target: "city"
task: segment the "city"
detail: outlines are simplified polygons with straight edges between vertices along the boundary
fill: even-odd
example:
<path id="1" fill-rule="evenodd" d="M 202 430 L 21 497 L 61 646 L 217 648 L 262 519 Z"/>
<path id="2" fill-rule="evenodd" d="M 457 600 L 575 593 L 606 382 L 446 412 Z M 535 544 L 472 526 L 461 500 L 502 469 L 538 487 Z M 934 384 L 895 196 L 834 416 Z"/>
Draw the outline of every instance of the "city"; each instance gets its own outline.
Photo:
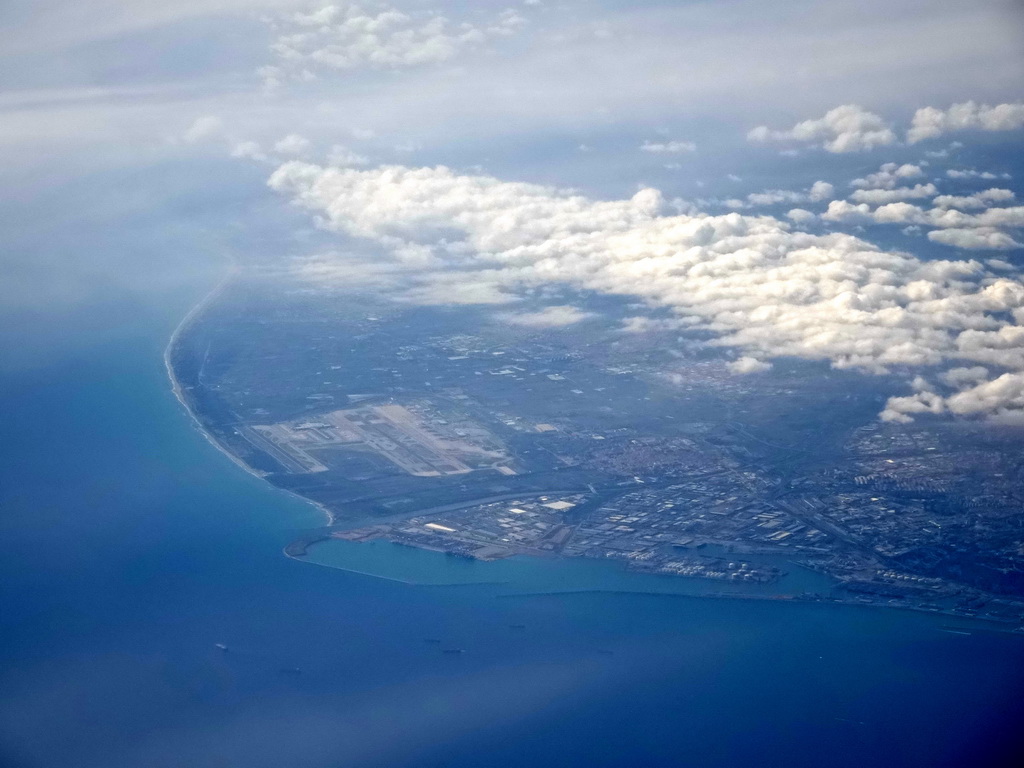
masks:
<path id="1" fill-rule="evenodd" d="M 773 584 L 790 568 L 811 570 L 830 577 L 830 589 L 779 592 L 788 598 L 890 606 L 982 618 L 1014 626 L 1024 623 L 1024 531 L 1019 520 L 1024 454 L 1013 432 L 936 419 L 907 425 L 879 422 L 872 412 L 883 397 L 876 381 L 836 371 L 810 379 L 802 362 L 754 376 L 733 376 L 718 353 L 680 351 L 679 340 L 630 335 L 603 321 L 574 327 L 571 346 L 559 329 L 518 329 L 494 323 L 477 311 L 406 310 L 379 302 L 356 310 L 353 305 L 267 297 L 258 279 L 239 286 L 215 319 L 198 325 L 179 350 L 181 371 L 188 372 L 188 348 L 203 348 L 202 360 L 187 391 L 212 434 L 262 477 L 321 506 L 331 516 L 330 526 L 294 541 L 287 553 L 300 557 L 327 539 L 385 540 L 482 560 L 522 556 L 615 560 L 630 570 L 732 583 Z M 420 337 L 418 313 L 449 332 Z M 825 424 L 816 416 L 838 402 L 843 411 Z M 280 330 L 272 322 L 275 313 L 288 320 Z M 228 365 L 217 356 L 230 350 Z"/>

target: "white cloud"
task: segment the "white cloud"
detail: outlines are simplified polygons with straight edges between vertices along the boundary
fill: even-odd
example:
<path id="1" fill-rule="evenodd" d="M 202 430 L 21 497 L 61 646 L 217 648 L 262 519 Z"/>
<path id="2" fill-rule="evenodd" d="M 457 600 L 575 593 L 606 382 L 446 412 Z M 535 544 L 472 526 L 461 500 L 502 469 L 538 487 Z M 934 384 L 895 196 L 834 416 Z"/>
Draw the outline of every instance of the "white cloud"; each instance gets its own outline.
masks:
<path id="1" fill-rule="evenodd" d="M 937 217 L 937 223 L 941 226 L 997 226 L 1024 227 L 1024 206 L 1015 206 L 1011 208 L 990 208 L 986 211 L 968 216 L 956 211 L 946 211 Z"/>
<path id="2" fill-rule="evenodd" d="M 551 306 L 535 312 L 513 313 L 502 313 L 497 316 L 499 320 L 516 325 L 532 328 L 551 328 L 562 327 L 575 324 L 589 318 L 593 317 L 593 313 L 585 312 L 576 307 L 566 305 L 564 306 Z"/>
<path id="3" fill-rule="evenodd" d="M 856 105 L 850 104 L 837 107 L 827 112 L 822 118 L 806 120 L 787 130 L 773 130 L 765 126 L 756 127 L 748 133 L 748 140 L 757 142 L 778 141 L 793 141 L 816 144 L 820 142 L 822 147 L 832 153 L 843 153 L 863 151 L 896 143 L 896 135 L 881 117 Z"/>
<path id="4" fill-rule="evenodd" d="M 475 282 L 462 280 L 459 275 L 442 275 L 435 275 L 433 280 L 411 288 L 401 299 L 412 303 L 424 305 L 502 305 L 517 302 L 519 298 L 506 292 L 499 286 L 485 281 Z"/>
<path id="5" fill-rule="evenodd" d="M 773 367 L 771 363 L 765 362 L 749 356 L 744 356 L 727 364 L 727 367 L 732 373 L 741 375 L 764 372 L 769 370 Z"/>
<path id="6" fill-rule="evenodd" d="M 1011 263 L 1003 259 L 995 258 L 986 259 L 985 264 L 991 269 L 999 271 L 1013 272 L 1017 271 L 1015 266 Z"/>
<path id="7" fill-rule="evenodd" d="M 183 134 L 182 138 L 186 143 L 193 144 L 224 138 L 225 133 L 225 126 L 223 121 L 219 116 L 208 115 L 197 118 Z"/>
<path id="8" fill-rule="evenodd" d="M 812 222 L 817 218 L 814 213 L 805 209 L 795 208 L 786 213 L 786 217 L 797 224 L 806 224 Z"/>
<path id="9" fill-rule="evenodd" d="M 834 194 L 835 190 L 833 184 L 819 180 L 812 185 L 808 193 L 809 200 L 813 202 L 818 202 L 830 199 Z"/>
<path id="10" fill-rule="evenodd" d="M 938 191 L 934 184 L 918 184 L 913 187 L 902 187 L 891 189 L 859 189 L 851 194 L 850 199 L 858 203 L 865 203 L 877 205 L 906 200 L 930 197 L 936 195 Z"/>
<path id="11" fill-rule="evenodd" d="M 243 141 L 237 143 L 230 149 L 230 157 L 249 159 L 259 161 L 263 161 L 267 159 L 266 155 L 262 150 L 260 144 L 254 141 Z"/>
<path id="12" fill-rule="evenodd" d="M 881 420 L 898 423 L 908 423 L 913 421 L 913 415 L 928 413 L 939 415 L 945 412 L 946 406 L 944 398 L 937 393 L 924 389 L 909 396 L 889 398 L 884 409 L 880 415 Z"/>
<path id="13" fill-rule="evenodd" d="M 922 170 L 918 165 L 908 164 L 886 163 L 881 166 L 879 170 L 865 177 L 855 179 L 851 182 L 851 186 L 867 189 L 892 189 L 906 182 L 906 180 L 920 177 L 924 175 Z"/>
<path id="14" fill-rule="evenodd" d="M 1012 191 L 999 189 L 986 190 L 970 197 L 941 196 L 935 198 L 935 207 L 928 209 L 900 200 L 884 203 L 889 197 L 913 197 L 906 188 L 893 190 L 859 190 L 850 197 L 861 202 L 853 203 L 841 200 L 832 201 L 820 218 L 825 221 L 848 224 L 892 224 L 932 228 L 927 237 L 933 242 L 963 249 L 981 250 L 986 249 L 1006 250 L 1024 247 L 1003 229 L 1024 229 L 1024 206 L 988 208 L 977 213 L 965 213 L 952 205 L 964 203 L 963 208 L 983 207 L 994 202 L 1009 202 L 1015 199 Z M 934 187 L 930 184 L 921 189 L 922 193 L 934 194 Z M 872 210 L 872 204 L 883 203 Z"/>
<path id="15" fill-rule="evenodd" d="M 953 368 L 941 375 L 941 380 L 949 386 L 959 389 L 968 384 L 975 384 L 978 382 L 988 380 L 990 376 L 989 370 L 982 366 L 976 366 L 972 367 L 967 367 Z"/>
<path id="16" fill-rule="evenodd" d="M 828 182 L 816 181 L 807 191 L 800 191 L 773 189 L 765 190 L 747 195 L 746 202 L 736 199 L 724 200 L 725 205 L 730 208 L 739 209 L 755 206 L 768 206 L 782 203 L 795 204 L 813 202 L 818 202 L 829 199 L 834 193 L 834 186 Z"/>
<path id="17" fill-rule="evenodd" d="M 807 194 L 788 190 L 766 190 L 761 192 L 749 194 L 746 199 L 747 203 L 756 206 L 767 206 L 782 203 L 799 203 L 806 202 L 809 198 Z M 745 207 L 742 201 L 735 201 L 741 204 L 735 207 Z"/>
<path id="18" fill-rule="evenodd" d="M 266 85 L 277 88 L 286 79 L 313 80 L 321 70 L 348 71 L 363 69 L 401 69 L 447 62 L 464 51 L 479 48 L 491 40 L 513 34 L 524 25 L 525 19 L 513 10 L 505 10 L 487 24 L 455 23 L 437 13 L 414 15 L 386 6 L 368 12 L 352 2 L 335 5 L 327 5 L 314 12 L 292 14 L 276 21 L 280 34 L 271 47 L 277 62 L 260 70 Z"/>
<path id="19" fill-rule="evenodd" d="M 826 212 L 821 215 L 822 220 L 833 222 L 868 222 L 872 220 L 872 214 L 870 206 L 865 203 L 855 205 L 844 200 L 835 200 L 830 202 Z"/>
<path id="20" fill-rule="evenodd" d="M 948 169 L 945 174 L 950 178 L 959 180 L 968 179 L 980 179 L 985 180 L 1008 179 L 1012 177 L 1007 173 L 997 174 L 990 172 L 982 172 L 972 169 Z"/>
<path id="21" fill-rule="evenodd" d="M 884 204 L 875 209 L 871 216 L 872 220 L 876 223 L 885 224 L 926 224 L 933 223 L 928 212 L 918 206 L 903 202 L 893 202 Z"/>
<path id="22" fill-rule="evenodd" d="M 695 143 L 689 141 L 671 140 L 671 141 L 659 142 L 645 141 L 639 148 L 643 151 L 653 153 L 660 153 L 675 154 L 687 152 L 695 152 L 697 148 Z"/>
<path id="23" fill-rule="evenodd" d="M 1009 250 L 1024 247 L 1022 243 L 1018 242 L 1004 232 L 990 228 L 974 228 L 970 229 L 950 228 L 949 229 L 933 230 L 928 233 L 928 239 L 934 242 L 959 248 L 973 250 Z"/>
<path id="24" fill-rule="evenodd" d="M 978 367 L 953 369 L 943 378 L 952 386 L 961 390 L 945 397 L 927 388 L 908 397 L 890 398 L 881 416 L 883 420 L 905 423 L 911 421 L 914 414 L 929 412 L 936 414 L 947 412 L 962 416 L 973 416 L 984 415 L 991 421 L 999 423 L 1024 424 L 1024 374 L 1017 372 L 1004 373 L 989 381 L 987 368 Z"/>
<path id="25" fill-rule="evenodd" d="M 968 389 L 951 396 L 947 402 L 949 410 L 955 413 L 964 415 L 983 414 L 991 414 L 997 418 L 1006 416 L 1012 413 L 1019 418 L 1024 411 L 1024 373 L 1006 373 L 990 381 L 984 381 Z"/>
<path id="26" fill-rule="evenodd" d="M 524 291 L 549 284 L 637 298 L 672 315 L 661 324 L 701 329 L 712 336 L 711 344 L 734 348 L 744 356 L 763 361 L 782 356 L 827 360 L 837 367 L 876 372 L 926 366 L 942 369 L 982 366 L 1024 372 L 1024 284 L 975 260 L 920 260 L 909 254 L 883 251 L 859 238 L 840 233 L 817 235 L 796 231 L 770 216 L 669 214 L 659 192 L 647 189 L 627 200 L 601 201 L 549 187 L 454 173 L 445 167 L 325 168 L 293 161 L 275 171 L 269 184 L 315 214 L 324 228 L 372 243 L 378 252 L 365 261 L 394 265 L 393 294 L 407 301 L 513 300 Z M 911 401 L 890 408 L 890 416 L 937 409 L 936 401 L 919 390 Z M 330 281 L 331 263 L 316 266 L 315 280 Z"/>
<path id="27" fill-rule="evenodd" d="M 946 133 L 965 130 L 1005 131 L 1024 128 L 1024 103 L 1005 103 L 991 106 L 968 101 L 962 103 L 954 104 L 946 110 L 930 107 L 918 109 L 912 120 L 912 125 L 907 134 L 907 141 L 912 144 L 927 139 L 938 137 Z"/>
<path id="28" fill-rule="evenodd" d="M 336 144 L 331 147 L 327 160 L 329 165 L 336 167 L 365 166 L 369 164 L 369 159 L 345 146 L 340 144 Z"/>
<path id="29" fill-rule="evenodd" d="M 968 196 L 941 195 L 934 198 L 933 205 L 940 208 L 977 209 L 983 208 L 992 203 L 1007 202 L 1015 200 L 1015 193 L 1011 190 L 1000 188 L 991 188 Z"/>
<path id="30" fill-rule="evenodd" d="M 286 136 L 274 144 L 274 150 L 280 154 L 292 156 L 303 156 L 310 150 L 311 142 L 306 138 L 298 134 L 293 133 Z"/>

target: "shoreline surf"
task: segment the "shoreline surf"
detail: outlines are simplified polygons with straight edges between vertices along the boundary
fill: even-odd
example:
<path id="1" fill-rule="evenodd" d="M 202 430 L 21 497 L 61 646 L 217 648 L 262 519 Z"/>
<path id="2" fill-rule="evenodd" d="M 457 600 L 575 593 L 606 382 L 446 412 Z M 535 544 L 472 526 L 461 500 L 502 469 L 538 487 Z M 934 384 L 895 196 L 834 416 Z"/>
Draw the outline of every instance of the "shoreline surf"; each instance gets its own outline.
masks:
<path id="1" fill-rule="evenodd" d="M 223 292 L 242 270 L 233 262 L 227 273 L 210 292 L 191 308 L 174 329 L 163 352 L 163 360 L 170 383 L 172 393 L 188 415 L 194 428 L 202 435 L 205 440 L 234 464 L 250 475 L 265 482 L 264 475 L 248 465 L 219 442 L 214 435 L 205 428 L 199 416 L 190 403 L 175 371 L 172 359 L 172 353 L 181 336 Z M 327 526 L 336 525 L 336 519 L 333 513 L 321 504 L 301 495 L 277 487 L 270 483 L 265 483 L 271 488 L 299 499 L 317 509 L 325 517 Z"/>

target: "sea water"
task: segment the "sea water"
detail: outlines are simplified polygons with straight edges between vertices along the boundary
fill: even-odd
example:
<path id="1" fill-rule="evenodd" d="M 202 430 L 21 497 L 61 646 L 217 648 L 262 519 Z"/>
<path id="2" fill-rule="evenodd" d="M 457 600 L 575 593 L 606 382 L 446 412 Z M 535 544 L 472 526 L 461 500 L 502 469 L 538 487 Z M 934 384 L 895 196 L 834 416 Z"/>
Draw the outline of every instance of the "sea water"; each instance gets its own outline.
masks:
<path id="1" fill-rule="evenodd" d="M 286 558 L 281 547 L 322 521 L 319 511 L 247 474 L 205 441 L 170 392 L 160 353 L 178 318 L 216 281 L 157 296 L 115 293 L 47 322 L 25 323 L 2 362 L 0 500 L 0 766 L 106 768 L 149 766 L 330 767 L 341 766 L 693 766 L 702 768 L 862 766 L 1012 766 L 1023 743 L 1024 638 L 934 616 L 874 608 L 709 598 L 721 585 L 631 573 L 614 563 L 528 559 L 483 564 L 388 544 L 334 543 L 313 549 L 309 558 L 332 567 Z"/>

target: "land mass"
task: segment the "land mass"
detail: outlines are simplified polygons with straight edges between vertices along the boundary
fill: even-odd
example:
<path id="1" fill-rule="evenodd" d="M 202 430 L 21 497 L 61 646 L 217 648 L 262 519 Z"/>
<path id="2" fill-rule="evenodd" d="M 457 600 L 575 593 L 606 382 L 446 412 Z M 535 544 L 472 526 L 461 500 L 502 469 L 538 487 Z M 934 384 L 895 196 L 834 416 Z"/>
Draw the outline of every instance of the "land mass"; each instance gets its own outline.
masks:
<path id="1" fill-rule="evenodd" d="M 624 333 L 619 325 L 595 319 L 566 329 L 521 327 L 499 321 L 487 309 L 401 306 L 371 296 L 335 296 L 283 289 L 279 282 L 235 273 L 188 315 L 173 335 L 165 356 L 174 391 L 208 439 L 248 471 L 319 506 L 329 523 L 289 544 L 285 553 L 299 559 L 324 541 L 380 539 L 482 560 L 520 555 L 613 559 L 636 571 L 733 583 L 770 584 L 783 576 L 780 560 L 830 576 L 833 587 L 800 598 L 917 609 L 992 620 L 1018 627 L 1024 620 L 1024 533 L 1020 516 L 1024 458 L 1019 429 L 935 419 L 904 425 L 879 423 L 875 415 L 893 383 L 797 360 L 779 361 L 771 372 L 736 377 L 719 351 L 676 336 Z M 607 298 L 579 296 L 576 303 L 598 302 L 593 317 L 615 316 L 623 310 Z"/>

